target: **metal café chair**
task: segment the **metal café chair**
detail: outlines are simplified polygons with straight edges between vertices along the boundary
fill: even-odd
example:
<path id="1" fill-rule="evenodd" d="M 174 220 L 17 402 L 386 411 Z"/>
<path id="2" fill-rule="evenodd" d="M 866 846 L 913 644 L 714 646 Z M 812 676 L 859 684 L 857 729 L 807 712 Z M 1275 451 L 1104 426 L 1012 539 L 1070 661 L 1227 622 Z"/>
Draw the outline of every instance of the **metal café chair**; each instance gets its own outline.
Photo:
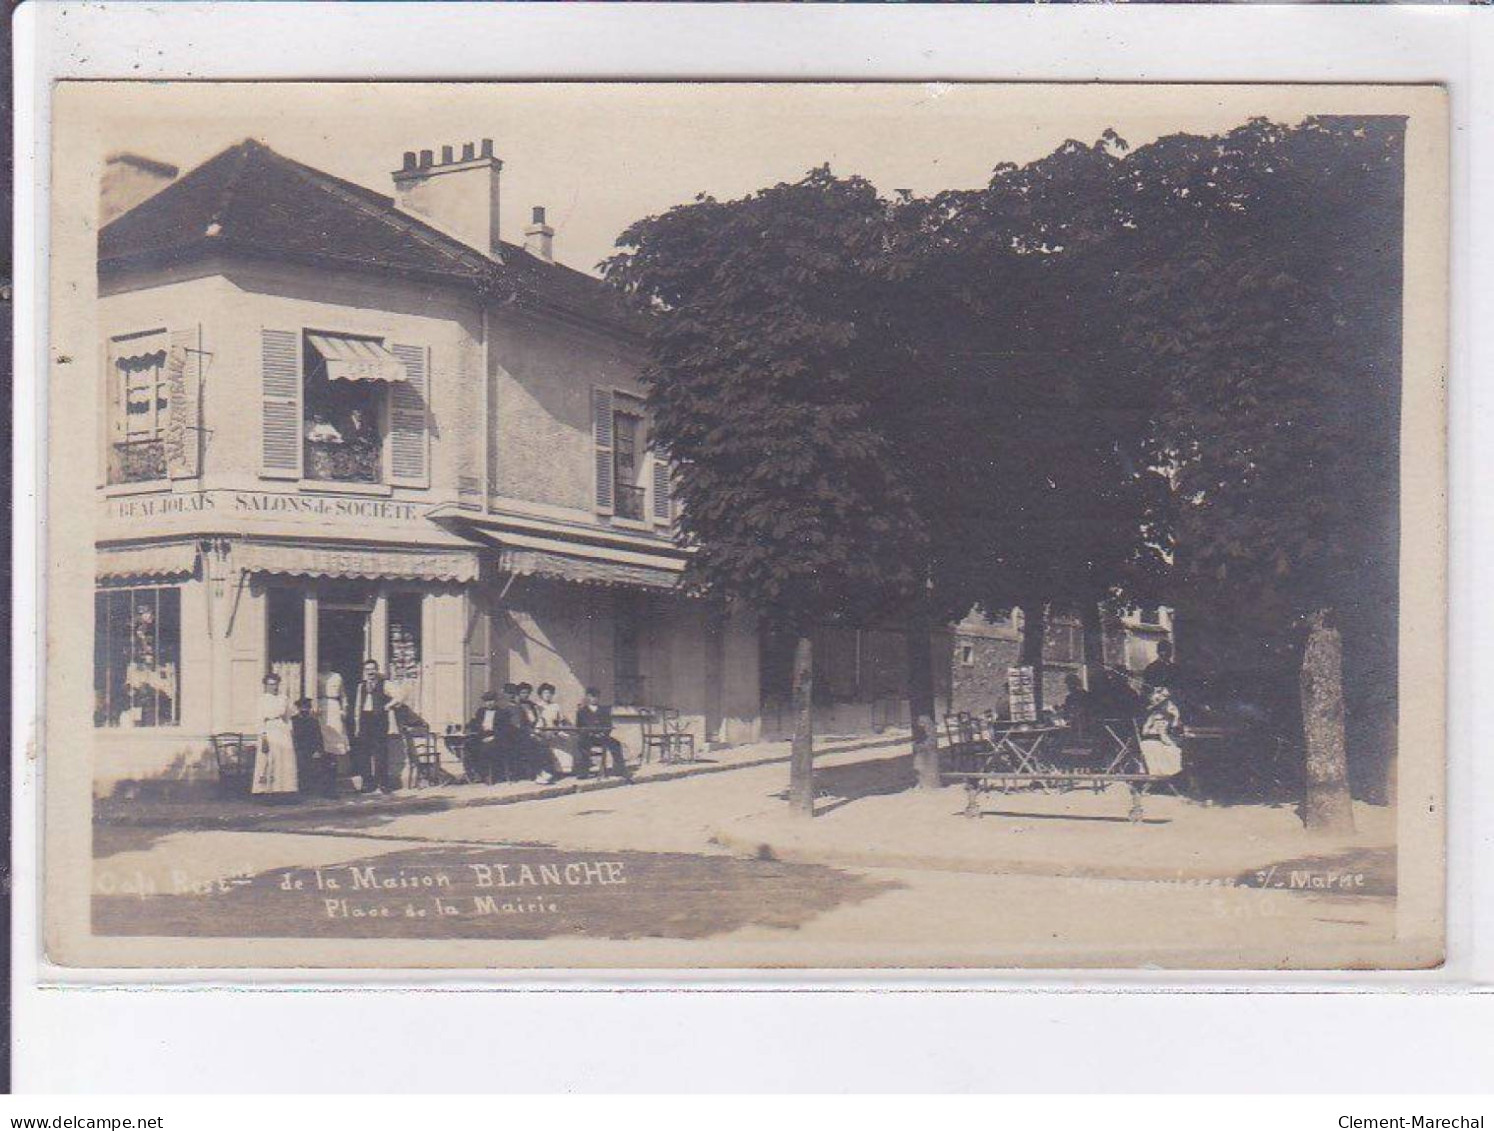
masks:
<path id="1" fill-rule="evenodd" d="M 226 797 L 237 797 L 246 796 L 250 793 L 258 747 L 258 737 L 236 732 L 219 732 L 211 735 L 209 739 L 216 763 L 220 793 Z"/>

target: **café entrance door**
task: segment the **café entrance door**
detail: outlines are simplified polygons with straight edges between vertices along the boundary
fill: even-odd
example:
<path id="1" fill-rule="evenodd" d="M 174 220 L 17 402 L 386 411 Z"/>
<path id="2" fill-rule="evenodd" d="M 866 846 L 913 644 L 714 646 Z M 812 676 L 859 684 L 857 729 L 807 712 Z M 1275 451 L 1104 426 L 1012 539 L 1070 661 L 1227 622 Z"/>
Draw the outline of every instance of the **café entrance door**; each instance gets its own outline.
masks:
<path id="1" fill-rule="evenodd" d="M 363 663 L 371 655 L 369 635 L 370 627 L 370 611 L 360 608 L 323 605 L 318 610 L 318 667 L 322 676 L 335 671 L 341 678 L 347 702 L 351 703 L 353 691 L 360 679 Z"/>

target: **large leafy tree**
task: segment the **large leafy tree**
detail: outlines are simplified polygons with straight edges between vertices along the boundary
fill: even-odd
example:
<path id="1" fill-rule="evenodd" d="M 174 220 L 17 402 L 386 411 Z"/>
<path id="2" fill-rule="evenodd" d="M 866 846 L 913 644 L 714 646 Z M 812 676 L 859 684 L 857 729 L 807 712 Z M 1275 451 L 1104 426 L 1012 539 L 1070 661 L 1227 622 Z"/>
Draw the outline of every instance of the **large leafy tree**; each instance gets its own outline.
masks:
<path id="1" fill-rule="evenodd" d="M 1292 128 L 1258 119 L 1222 137 L 1166 138 L 1128 160 L 1123 188 L 1134 214 L 1133 265 L 1121 282 L 1131 340 L 1153 356 L 1169 393 L 1160 435 L 1169 452 L 1176 489 L 1176 571 L 1180 601 L 1208 619 L 1231 626 L 1232 648 L 1259 653 L 1267 669 L 1289 670 L 1295 660 L 1305 754 L 1306 820 L 1314 828 L 1343 828 L 1351 823 L 1344 699 L 1345 648 L 1363 706 L 1394 697 L 1403 121 L 1384 118 L 1312 118 Z"/>
<path id="2" fill-rule="evenodd" d="M 604 264 L 606 278 L 634 298 L 645 312 L 651 363 L 645 375 L 656 437 L 675 465 L 682 535 L 694 549 L 689 572 L 695 585 L 754 609 L 768 625 L 795 635 L 794 694 L 796 717 L 789 796 L 794 810 L 812 814 L 812 629 L 829 618 L 859 619 L 913 588 L 922 554 L 922 526 L 882 425 L 867 372 L 886 363 L 877 327 L 884 282 L 874 263 L 885 251 L 888 205 L 864 179 L 840 179 L 823 167 L 794 183 L 783 183 L 731 202 L 707 197 L 631 225 L 618 239 L 619 252 Z"/>
<path id="3" fill-rule="evenodd" d="M 1151 369 L 1127 346 L 1113 281 L 1125 258 L 1116 249 L 1126 218 L 1116 187 L 1126 143 L 1108 132 L 1091 146 L 1072 141 L 1027 166 L 999 165 L 985 189 L 904 202 L 904 227 L 919 233 L 918 290 L 937 311 L 919 310 L 933 343 L 928 370 L 940 376 L 912 386 L 901 413 L 912 422 L 914 480 L 929 496 L 933 574 L 947 614 L 957 615 L 973 601 L 989 607 L 1020 605 L 1025 611 L 1024 660 L 1041 669 L 1045 611 L 1050 603 L 1081 611 L 1088 659 L 1097 668 L 1101 660 L 1100 601 L 1124 597 L 1156 599 L 1166 536 L 1156 528 L 1167 498 L 1154 447 L 1158 386 Z M 938 396 L 919 403 L 931 385 Z"/>

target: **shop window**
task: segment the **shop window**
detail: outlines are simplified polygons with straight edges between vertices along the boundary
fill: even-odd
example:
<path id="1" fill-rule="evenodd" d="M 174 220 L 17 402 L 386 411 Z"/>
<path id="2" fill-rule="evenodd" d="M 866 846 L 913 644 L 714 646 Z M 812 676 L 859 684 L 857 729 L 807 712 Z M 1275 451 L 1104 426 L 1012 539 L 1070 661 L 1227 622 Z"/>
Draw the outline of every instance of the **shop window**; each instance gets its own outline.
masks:
<path id="1" fill-rule="evenodd" d="M 280 677 L 282 694 L 298 698 L 303 694 L 303 668 L 305 649 L 305 599 L 301 590 L 289 588 L 272 588 L 267 593 L 266 625 L 267 633 L 267 671 Z"/>
<path id="2" fill-rule="evenodd" d="M 304 341 L 303 474 L 307 480 L 375 484 L 384 482 L 384 427 L 389 385 L 403 375 L 402 367 L 379 339 L 307 333 Z"/>
<path id="3" fill-rule="evenodd" d="M 95 602 L 95 725 L 113 727 L 154 727 L 175 725 L 180 722 L 180 591 L 176 586 L 98 590 Z"/>
<path id="4" fill-rule="evenodd" d="M 110 341 L 110 382 L 111 442 L 108 461 L 108 482 L 123 483 L 158 480 L 166 477 L 165 433 L 170 413 L 170 381 L 167 373 L 168 335 L 164 329 L 116 337 Z"/>
<path id="5" fill-rule="evenodd" d="M 388 600 L 388 678 L 394 682 L 407 685 L 419 684 L 422 655 L 421 595 L 412 593 L 391 594 Z"/>

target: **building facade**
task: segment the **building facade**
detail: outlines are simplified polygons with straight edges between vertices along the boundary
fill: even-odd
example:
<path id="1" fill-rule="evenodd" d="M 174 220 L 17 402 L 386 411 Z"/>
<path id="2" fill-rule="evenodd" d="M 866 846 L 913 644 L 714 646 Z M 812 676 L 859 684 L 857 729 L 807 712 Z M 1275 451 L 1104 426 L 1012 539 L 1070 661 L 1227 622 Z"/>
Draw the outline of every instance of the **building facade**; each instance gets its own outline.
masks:
<path id="1" fill-rule="evenodd" d="M 678 588 L 686 556 L 676 545 L 668 465 L 654 455 L 639 374 L 645 361 L 636 329 L 600 281 L 554 262 L 552 230 L 538 207 L 520 245 L 504 239 L 498 222 L 502 166 L 488 142 L 404 154 L 386 197 L 245 140 L 185 174 L 133 154 L 110 161 L 99 244 L 100 325 L 95 626 L 96 788 L 146 780 L 212 781 L 211 735 L 253 730 L 264 675 L 328 713 L 337 682 L 350 690 L 365 659 L 378 661 L 404 705 L 435 732 L 471 717 L 483 692 L 507 682 L 553 683 L 568 714 L 592 684 L 626 719 L 629 707 L 674 707 L 701 746 L 737 744 L 791 733 L 791 644 Z M 816 634 L 816 730 L 823 735 L 863 733 L 907 724 L 907 644 L 897 629 L 826 626 Z M 1020 637 L 1015 620 L 974 615 L 935 638 L 936 697 L 941 711 L 1000 707 Z M 1107 631 L 1107 661 L 1139 671 L 1168 627 L 1138 620 Z M 1061 698 L 1065 671 L 1081 670 L 1077 626 L 1055 616 L 1049 625 L 1050 701 Z M 618 735 L 627 746 L 642 737 L 625 723 Z"/>
<path id="2" fill-rule="evenodd" d="M 263 675 L 280 673 L 283 687 L 321 702 L 340 679 L 350 689 L 365 657 L 379 661 L 403 702 L 435 731 L 470 717 L 482 692 L 507 681 L 552 682 L 569 712 L 589 684 L 619 706 L 675 706 L 701 744 L 755 740 L 759 725 L 756 627 L 676 591 L 685 556 L 673 543 L 668 466 L 653 457 L 638 374 L 643 361 L 637 336 L 599 281 L 552 262 L 552 234 L 538 208 L 523 247 L 503 240 L 497 222 L 501 167 L 489 143 L 406 154 L 388 198 L 244 141 L 174 181 L 103 228 L 99 244 L 101 351 L 95 674 L 97 788 L 146 779 L 211 779 L 210 735 L 252 729 Z"/>
<path id="3" fill-rule="evenodd" d="M 1008 670 L 1019 663 L 1023 634 L 1022 612 L 1016 608 L 988 614 L 977 608 L 952 628 L 950 641 L 948 710 L 978 714 L 990 708 L 1004 714 L 1008 708 Z M 1107 615 L 1102 618 L 1103 664 L 1112 669 L 1137 675 L 1157 658 L 1157 645 L 1172 638 L 1172 611 L 1165 607 L 1135 610 L 1122 616 Z M 1084 661 L 1082 624 L 1076 615 L 1052 610 L 1045 620 L 1043 701 L 1051 705 L 1061 704 L 1068 695 L 1068 676 L 1075 675 L 1088 688 L 1089 676 Z"/>

